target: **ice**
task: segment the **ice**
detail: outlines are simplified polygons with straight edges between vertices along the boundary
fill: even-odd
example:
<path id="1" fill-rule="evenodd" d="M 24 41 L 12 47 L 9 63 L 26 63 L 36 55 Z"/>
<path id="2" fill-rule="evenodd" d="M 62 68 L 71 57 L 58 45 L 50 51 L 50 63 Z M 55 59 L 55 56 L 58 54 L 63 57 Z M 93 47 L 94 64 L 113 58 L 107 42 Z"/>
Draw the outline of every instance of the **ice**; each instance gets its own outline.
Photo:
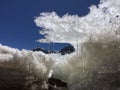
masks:
<path id="1" fill-rule="evenodd" d="M 90 7 L 90 11 L 88 15 L 81 17 L 77 15 L 69 15 L 67 14 L 61 17 L 59 16 L 54 12 L 45 12 L 40 14 L 40 16 L 35 18 L 35 22 L 37 26 L 42 28 L 42 30 L 40 30 L 40 34 L 42 34 L 46 37 L 42 39 L 37 40 L 41 43 L 48 43 L 52 42 L 59 43 L 69 43 L 75 47 L 76 51 L 73 53 L 62 56 L 61 54 L 45 54 L 41 52 L 34 52 L 27 50 L 20 50 L 6 46 L 2 45 L 0 45 L 0 65 L 1 67 L 5 67 L 9 66 L 9 67 L 14 69 L 16 66 L 18 70 L 21 70 L 32 71 L 32 72 L 34 76 L 39 78 L 44 81 L 46 81 L 49 77 L 53 77 L 64 81 L 67 82 L 69 90 L 88 90 L 88 88 L 90 88 L 89 90 L 117 90 L 120 86 L 119 82 L 120 82 L 119 78 L 120 78 L 120 44 L 120 0 L 101 0 L 97 8 L 97 6 L 93 5 Z"/>
<path id="2" fill-rule="evenodd" d="M 61 17 L 56 14 L 55 12 L 51 12 L 41 13 L 39 17 L 36 17 L 35 21 L 36 25 L 43 28 L 43 30 L 39 33 L 45 35 L 45 37 L 44 39 L 40 39 L 37 41 L 42 42 L 53 42 L 62 43 L 66 42 L 71 44 L 75 46 L 73 47 L 76 47 L 76 44 L 81 42 L 81 40 L 83 41 L 87 41 L 87 39 L 92 38 L 96 40 L 100 39 L 102 35 L 103 41 L 105 37 L 106 38 L 107 38 L 112 36 L 117 39 L 120 39 L 119 34 L 118 34 L 120 31 L 119 29 L 120 25 L 120 5 L 119 0 L 110 0 L 112 1 L 106 0 L 101 0 L 101 3 L 100 3 L 97 8 L 95 5 L 91 5 L 89 14 L 83 17 L 82 17 L 75 15 L 69 15 L 67 14 Z"/>
<path id="3" fill-rule="evenodd" d="M 45 35 L 45 39 L 39 39 L 38 42 L 45 43 L 51 42 L 62 43 L 69 43 L 75 47 L 76 51 L 74 54 L 71 54 L 71 57 L 66 55 L 64 59 L 59 56 L 58 57 L 60 57 L 60 63 L 56 58 L 58 63 L 53 66 L 53 73 L 54 77 L 61 79 L 67 82 L 70 88 L 68 89 L 73 90 L 82 90 L 88 88 L 90 88 L 90 90 L 94 90 L 99 89 L 101 90 L 105 88 L 105 90 L 110 90 L 108 89 L 112 88 L 112 90 L 117 90 L 114 88 L 120 87 L 120 85 L 115 82 L 119 82 L 118 78 L 119 74 L 119 69 L 120 62 L 119 64 L 120 57 L 119 52 L 120 54 L 119 44 L 120 46 L 120 0 L 101 0 L 97 8 L 97 6 L 93 5 L 90 7 L 90 11 L 88 15 L 81 17 L 77 15 L 69 15 L 67 14 L 61 17 L 56 14 L 58 13 L 52 12 L 47 12 L 41 13 L 39 17 L 36 17 L 35 22 L 38 27 L 42 27 L 42 29 L 39 33 Z M 118 75 L 117 77 L 115 76 Z M 114 81 L 111 80 L 113 79 Z M 116 83 L 115 85 L 113 84 Z"/>

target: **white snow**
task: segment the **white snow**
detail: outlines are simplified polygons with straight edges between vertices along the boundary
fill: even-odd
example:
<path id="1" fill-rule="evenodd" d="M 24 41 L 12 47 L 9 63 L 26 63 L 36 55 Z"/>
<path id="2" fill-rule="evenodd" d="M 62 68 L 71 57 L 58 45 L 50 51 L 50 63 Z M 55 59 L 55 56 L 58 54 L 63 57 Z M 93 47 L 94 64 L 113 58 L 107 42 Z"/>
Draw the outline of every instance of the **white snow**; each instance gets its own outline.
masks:
<path id="1" fill-rule="evenodd" d="M 119 67 L 120 63 L 120 54 L 120 47 L 119 49 L 120 41 L 120 0 L 101 0 L 99 5 L 98 8 L 94 5 L 90 7 L 90 11 L 88 15 L 82 17 L 75 15 L 69 15 L 67 14 L 61 17 L 56 14 L 55 12 L 47 13 L 41 13 L 39 17 L 36 17 L 35 22 L 37 26 L 42 27 L 42 30 L 40 30 L 40 34 L 46 35 L 44 39 L 40 39 L 37 41 L 44 43 L 54 42 L 61 43 L 69 43 L 71 44 L 77 49 L 75 53 L 67 54 L 63 56 L 59 54 L 48 54 L 48 55 L 41 52 L 34 52 L 27 50 L 20 50 L 6 46 L 2 45 L 0 45 L 0 66 L 5 67 L 9 65 L 12 68 L 14 68 L 14 65 L 10 63 L 5 64 L 7 63 L 5 62 L 13 62 L 11 63 L 17 62 L 14 64 L 18 67 L 24 66 L 26 71 L 27 70 L 31 67 L 32 72 L 38 77 L 44 79 L 45 79 L 53 74 L 53 76 L 67 82 L 70 86 L 71 88 L 73 84 L 73 86 L 80 87 L 80 85 L 88 81 L 89 82 L 91 76 L 90 72 L 94 72 L 95 71 L 99 73 L 110 72 L 113 70 L 115 70 L 114 67 L 115 66 Z M 74 84 L 77 83 L 76 85 Z"/>
<path id="2" fill-rule="evenodd" d="M 34 52 L 27 50 L 23 50 L 21 51 L 17 49 L 6 46 L 0 45 L 0 67 L 8 67 L 8 66 L 13 69 L 19 68 L 18 69 L 18 71 L 21 70 L 25 72 L 29 71 L 27 72 L 29 72 L 30 69 L 34 76 L 40 77 L 38 78 L 45 80 L 43 79 L 47 79 L 49 72 L 49 71 L 52 66 L 54 62 L 55 61 L 50 61 L 52 60 L 48 57 L 49 56 L 41 52 Z"/>
<path id="3" fill-rule="evenodd" d="M 101 0 L 101 3 L 100 3 L 98 8 L 94 5 L 90 7 L 90 11 L 89 14 L 83 17 L 82 17 L 75 15 L 69 15 L 67 14 L 61 17 L 56 14 L 55 12 L 47 13 L 41 13 L 39 17 L 36 17 L 35 22 L 38 27 L 43 27 L 43 30 L 39 33 L 45 35 L 45 39 L 40 39 L 37 41 L 42 42 L 50 42 L 65 43 L 69 43 L 75 46 L 76 48 L 76 44 L 81 42 L 82 39 L 82 41 L 86 41 L 90 38 L 94 40 L 96 40 L 108 38 L 112 36 L 113 37 L 117 39 L 120 39 L 120 19 L 120 0 L 110 0 L 112 1 L 106 0 Z"/>

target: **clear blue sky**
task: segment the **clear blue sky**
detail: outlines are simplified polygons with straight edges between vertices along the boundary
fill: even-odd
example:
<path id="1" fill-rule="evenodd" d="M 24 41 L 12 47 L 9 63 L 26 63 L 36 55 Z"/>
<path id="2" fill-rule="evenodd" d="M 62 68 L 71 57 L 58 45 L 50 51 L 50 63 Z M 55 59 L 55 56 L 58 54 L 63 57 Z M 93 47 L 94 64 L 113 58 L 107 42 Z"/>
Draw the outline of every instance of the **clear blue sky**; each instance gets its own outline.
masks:
<path id="1" fill-rule="evenodd" d="M 76 14 L 80 16 L 86 15 L 89 11 L 88 7 L 92 4 L 97 5 L 99 2 L 99 0 L 0 0 L 0 43 L 4 45 L 10 46 L 16 48 L 22 49 L 22 48 L 26 49 L 30 49 L 36 47 L 36 46 L 40 46 L 47 49 L 48 44 L 41 44 L 34 41 L 36 40 L 43 37 L 42 35 L 39 35 L 38 31 L 41 29 L 37 27 L 33 21 L 35 16 L 40 16 L 38 15 L 42 12 L 49 12 L 54 11 L 59 15 L 61 16 L 67 13 L 72 14 L 70 15 Z M 63 45 L 56 44 L 55 47 L 56 50 L 58 50 L 67 45 L 65 44 L 61 44 Z"/>

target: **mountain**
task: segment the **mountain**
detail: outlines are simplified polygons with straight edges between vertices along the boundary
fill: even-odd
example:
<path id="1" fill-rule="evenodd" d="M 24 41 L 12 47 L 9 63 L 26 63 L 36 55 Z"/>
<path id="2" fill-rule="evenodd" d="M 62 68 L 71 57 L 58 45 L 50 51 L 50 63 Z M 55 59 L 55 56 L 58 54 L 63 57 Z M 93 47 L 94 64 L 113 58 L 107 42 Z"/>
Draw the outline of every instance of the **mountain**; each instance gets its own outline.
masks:
<path id="1" fill-rule="evenodd" d="M 48 54 L 50 52 L 40 47 L 35 47 L 37 48 L 30 49 L 35 52 L 36 51 L 41 51 L 46 54 Z"/>
<path id="2" fill-rule="evenodd" d="M 75 51 L 74 47 L 72 45 L 68 45 L 70 46 L 65 47 L 58 52 L 62 54 L 62 55 L 69 54 Z"/>
<path id="3" fill-rule="evenodd" d="M 72 45 L 68 45 L 70 46 L 67 46 L 62 49 L 58 52 L 59 53 L 61 53 L 61 55 L 69 54 L 75 51 L 74 47 Z M 56 51 L 48 51 L 40 47 L 37 47 L 30 50 L 35 51 L 41 51 L 45 53 L 46 54 L 53 53 L 57 53 Z"/>

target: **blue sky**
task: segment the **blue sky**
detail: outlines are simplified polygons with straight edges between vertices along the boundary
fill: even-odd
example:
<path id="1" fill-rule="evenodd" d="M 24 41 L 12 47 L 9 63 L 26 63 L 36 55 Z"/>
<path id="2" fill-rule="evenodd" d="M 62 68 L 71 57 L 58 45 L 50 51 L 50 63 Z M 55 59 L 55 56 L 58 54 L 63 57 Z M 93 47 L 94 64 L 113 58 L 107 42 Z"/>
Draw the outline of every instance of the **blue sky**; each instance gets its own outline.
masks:
<path id="1" fill-rule="evenodd" d="M 99 0 L 0 0 L 0 42 L 1 44 L 9 46 L 20 49 L 31 49 L 37 46 L 39 46 L 47 49 L 48 45 L 46 44 L 41 44 L 35 41 L 35 40 L 44 37 L 37 32 L 40 30 L 35 24 L 33 20 L 34 20 L 34 17 L 38 16 L 43 12 L 49 12 L 54 11 L 59 15 L 61 16 L 67 13 L 68 13 L 71 15 L 78 14 L 76 15 L 82 16 L 86 15 L 89 11 L 88 7 L 93 4 L 96 5 L 99 3 Z M 58 50 L 62 48 L 68 44 L 55 44 L 55 50 Z"/>

